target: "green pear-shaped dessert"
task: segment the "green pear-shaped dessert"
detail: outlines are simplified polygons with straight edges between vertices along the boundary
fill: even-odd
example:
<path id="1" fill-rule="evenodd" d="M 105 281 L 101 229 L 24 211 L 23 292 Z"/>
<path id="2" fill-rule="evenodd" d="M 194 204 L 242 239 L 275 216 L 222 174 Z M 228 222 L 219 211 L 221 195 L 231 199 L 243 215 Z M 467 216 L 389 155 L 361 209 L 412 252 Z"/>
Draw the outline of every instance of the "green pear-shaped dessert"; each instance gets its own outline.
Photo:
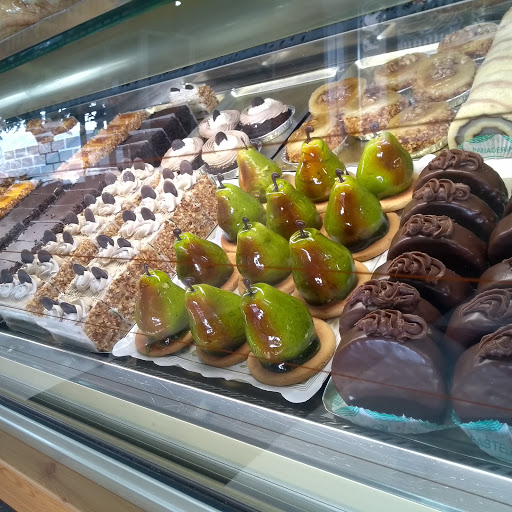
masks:
<path id="1" fill-rule="evenodd" d="M 367 143 L 357 169 L 357 178 L 360 184 L 380 199 L 396 195 L 411 187 L 413 176 L 413 164 L 411 156 L 391 133 L 385 132 L 378 135 Z"/>
<path id="2" fill-rule="evenodd" d="M 272 173 L 277 172 L 281 176 L 281 170 L 277 164 L 260 153 L 253 146 L 244 149 L 240 149 L 237 153 L 237 161 L 239 172 L 239 184 L 241 189 L 256 198 L 262 203 L 266 202 L 266 189 L 272 182 Z"/>
<path id="3" fill-rule="evenodd" d="M 186 278 L 193 278 L 195 282 L 220 287 L 226 283 L 233 273 L 233 267 L 223 249 L 212 242 L 202 239 L 191 233 L 183 233 L 178 227 L 174 231 L 177 240 L 174 245 L 177 260 L 176 267 L 178 277 L 183 283 Z"/>
<path id="4" fill-rule="evenodd" d="M 315 229 L 305 227 L 304 222 L 298 221 L 296 226 L 300 229 L 290 238 L 290 249 L 292 261 L 292 273 L 296 288 L 308 303 L 317 306 L 321 306 L 345 299 L 355 286 L 357 281 L 355 273 L 354 261 L 350 252 L 345 247 L 330 240 Z"/>
<path id="5" fill-rule="evenodd" d="M 146 269 L 139 282 L 139 295 L 137 300 L 135 317 L 139 332 L 136 338 L 136 345 L 138 350 L 145 355 L 166 355 L 184 346 L 172 347 L 174 341 L 182 339 L 188 331 L 189 325 L 188 313 L 185 304 L 185 294 L 184 290 L 172 282 L 169 276 L 165 272 Z"/>
<path id="6" fill-rule="evenodd" d="M 319 341 L 317 337 L 313 320 L 307 308 L 301 301 L 274 288 L 268 284 L 260 283 L 252 285 L 245 279 L 247 290 L 243 295 L 241 301 L 241 307 L 245 320 L 246 339 L 254 355 L 267 370 L 279 372 L 295 369 L 293 365 L 303 364 L 315 354 L 319 347 Z"/>
<path id="7" fill-rule="evenodd" d="M 265 224 L 266 220 L 265 210 L 260 202 L 253 196 L 243 191 L 240 187 L 230 184 L 224 184 L 222 175 L 218 175 L 220 187 L 216 192 L 217 203 L 218 209 L 217 218 L 219 226 L 224 232 L 224 236 L 229 242 L 236 243 L 238 233 L 243 226 L 242 218 L 246 217 L 258 222 Z"/>
<path id="8" fill-rule="evenodd" d="M 255 222 L 249 223 L 249 219 L 243 218 L 244 228 L 239 232 L 237 245 L 236 262 L 238 270 L 242 276 L 252 281 L 273 284 L 281 282 L 291 274 L 291 261 L 288 241 L 262 224 Z"/>
<path id="9" fill-rule="evenodd" d="M 189 316 L 191 333 L 195 344 L 204 352 L 198 352 L 200 358 L 205 354 L 214 358 L 212 362 L 216 367 L 219 359 L 225 359 L 232 365 L 247 359 L 247 352 L 234 362 L 232 356 L 245 342 L 245 323 L 240 307 L 240 296 L 205 284 L 192 285 L 192 279 L 187 278 L 188 289 L 185 294 L 185 301 Z"/>
<path id="10" fill-rule="evenodd" d="M 336 181 L 335 169 L 341 169 L 345 170 L 345 166 L 337 156 L 333 153 L 325 142 L 319 138 L 310 139 L 310 134 L 314 131 L 313 127 L 306 127 L 307 139 L 302 146 L 301 155 L 295 178 L 295 185 L 298 191 L 305 195 L 314 202 L 323 202 L 328 200 L 332 188 Z"/>
<path id="11" fill-rule="evenodd" d="M 294 188 L 290 183 L 283 179 L 279 179 L 279 174 L 275 172 L 272 176 L 273 184 L 267 188 L 267 202 L 266 217 L 267 227 L 284 237 L 288 239 L 296 230 L 296 220 L 303 220 L 306 226 L 319 229 L 322 223 L 321 219 L 313 202 Z"/>

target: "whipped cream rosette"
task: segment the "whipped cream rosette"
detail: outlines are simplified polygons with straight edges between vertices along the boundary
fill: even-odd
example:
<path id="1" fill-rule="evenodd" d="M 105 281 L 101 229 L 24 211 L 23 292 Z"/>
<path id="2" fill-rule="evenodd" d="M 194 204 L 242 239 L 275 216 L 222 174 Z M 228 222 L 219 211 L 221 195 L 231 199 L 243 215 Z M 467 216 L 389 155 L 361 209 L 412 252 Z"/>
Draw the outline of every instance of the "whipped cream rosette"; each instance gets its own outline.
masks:
<path id="1" fill-rule="evenodd" d="M 232 131 L 220 132 L 206 142 L 203 147 L 203 159 L 207 166 L 208 173 L 217 174 L 223 174 L 236 168 L 237 166 L 237 156 L 238 150 L 249 146 L 250 142 L 247 134 L 241 131 L 231 130 Z"/>
<path id="2" fill-rule="evenodd" d="M 90 264 L 100 266 L 115 274 L 125 268 L 128 263 L 137 257 L 142 245 L 140 241 L 134 240 L 130 241 L 120 237 L 112 238 L 101 234 L 97 239 L 99 248 L 98 256 Z"/>
<path id="3" fill-rule="evenodd" d="M 25 249 L 21 253 L 21 259 L 24 264 L 22 268 L 32 277 L 37 277 L 42 281 L 47 282 L 57 275 L 61 264 L 61 260 L 58 256 L 54 256 L 46 250 L 42 248 L 35 257 L 30 251 Z"/>
<path id="4" fill-rule="evenodd" d="M 156 190 L 151 187 L 147 186 L 142 187 L 141 192 L 142 199 L 138 207 L 133 211 L 137 216 L 141 211 L 144 207 L 155 214 L 159 212 L 165 215 L 165 214 L 173 211 L 181 201 L 184 192 L 176 187 L 172 180 L 166 179 L 162 183 Z"/>
<path id="5" fill-rule="evenodd" d="M 107 192 L 103 192 L 100 197 L 96 197 L 88 193 L 84 198 L 84 200 L 86 205 L 94 215 L 106 218 L 110 220 L 114 219 L 117 214 L 121 212 L 123 202 L 121 198 L 113 196 L 113 195 Z"/>
<path id="6" fill-rule="evenodd" d="M 95 300 L 101 300 L 104 296 L 114 277 L 115 273 L 112 269 L 108 270 L 102 267 L 96 266 L 96 260 L 93 260 L 87 267 L 76 263 L 73 264 L 73 271 L 75 275 L 71 282 L 64 292 L 67 299 L 74 300 L 87 298 Z"/>
<path id="7" fill-rule="evenodd" d="M 251 105 L 244 109 L 240 115 L 240 129 L 246 133 L 251 140 L 260 138 L 272 132 L 288 121 L 293 114 L 294 108 L 281 102 L 281 101 L 270 98 L 265 98 L 257 97 L 252 100 Z"/>
<path id="8" fill-rule="evenodd" d="M 224 131 L 235 130 L 238 124 L 240 117 L 240 112 L 237 110 L 224 110 L 222 111 L 214 110 L 211 116 L 204 119 L 198 126 L 199 133 L 205 140 L 215 136 L 217 132 Z"/>
<path id="9" fill-rule="evenodd" d="M 188 137 L 190 138 L 176 139 L 172 142 L 171 147 L 165 154 L 161 162 L 162 169 L 169 169 L 175 172 L 179 170 L 181 162 L 186 161 L 192 164 L 193 169 L 197 169 L 201 167 L 202 163 L 201 153 L 203 148 L 203 142 L 201 138 L 197 137 Z"/>
<path id="10" fill-rule="evenodd" d="M 85 239 L 89 239 L 94 238 L 104 231 L 110 231 L 112 227 L 117 232 L 118 227 L 113 225 L 113 223 L 110 218 L 95 216 L 89 208 L 86 208 L 83 214 L 78 216 L 70 213 L 66 218 L 67 220 L 74 216 L 72 223 L 65 226 L 64 232 L 72 236 L 79 243 Z"/>
<path id="11" fill-rule="evenodd" d="M 136 177 L 143 181 L 150 177 L 155 173 L 155 169 L 153 165 L 146 163 L 140 158 L 135 158 L 133 161 L 127 158 L 123 159 L 120 165 L 121 173 L 122 178 L 124 171 L 129 171 L 133 173 Z"/>
<path id="12" fill-rule="evenodd" d="M 46 230 L 44 233 L 43 240 L 45 244 L 42 249 L 49 252 L 52 256 L 65 257 L 72 255 L 76 250 L 78 245 L 75 239 L 68 232 L 64 232 L 61 234 L 56 234 L 50 230 Z"/>
<path id="13" fill-rule="evenodd" d="M 127 211 L 123 212 L 123 218 L 124 222 L 119 231 L 119 236 L 128 240 L 149 241 L 158 230 L 163 222 L 163 217 L 159 213 L 155 214 L 146 208 L 141 208 L 139 215 L 132 211 Z"/>

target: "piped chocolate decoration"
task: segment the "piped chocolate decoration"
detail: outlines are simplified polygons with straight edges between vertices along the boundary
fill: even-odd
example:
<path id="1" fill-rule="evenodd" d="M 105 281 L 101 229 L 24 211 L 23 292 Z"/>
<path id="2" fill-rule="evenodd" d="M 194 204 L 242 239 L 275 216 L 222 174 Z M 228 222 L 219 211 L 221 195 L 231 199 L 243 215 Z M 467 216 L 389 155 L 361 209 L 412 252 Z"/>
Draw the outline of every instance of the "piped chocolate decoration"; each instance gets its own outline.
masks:
<path id="1" fill-rule="evenodd" d="M 136 219 L 136 215 L 134 212 L 130 210 L 127 210 L 123 212 L 122 217 L 124 222 L 133 221 L 137 220 Z"/>
<path id="2" fill-rule="evenodd" d="M 66 225 L 75 224 L 79 225 L 79 220 L 77 216 L 74 212 L 70 212 L 66 215 L 65 219 L 65 223 Z"/>
<path id="3" fill-rule="evenodd" d="M 300 220 L 297 220 L 295 223 L 297 227 L 297 228 L 300 232 L 300 237 L 304 239 L 305 237 L 306 239 L 308 235 L 305 233 L 304 229 L 306 225 L 304 221 Z"/>
<path id="4" fill-rule="evenodd" d="M 406 276 L 410 278 L 419 278 L 428 283 L 436 284 L 446 274 L 446 266 L 440 261 L 422 252 L 407 252 L 395 258 L 388 267 L 388 271 L 390 275 L 395 276 L 398 280 L 402 276 Z"/>
<path id="5" fill-rule="evenodd" d="M 162 175 L 164 179 L 168 179 L 173 180 L 175 177 L 174 172 L 170 169 L 166 168 L 162 170 Z"/>
<path id="6" fill-rule="evenodd" d="M 258 97 L 253 98 L 252 102 L 251 100 L 251 107 L 256 107 L 261 105 L 265 103 L 265 100 L 261 97 L 258 96 Z"/>
<path id="7" fill-rule="evenodd" d="M 68 315 L 77 313 L 77 309 L 75 305 L 70 304 L 66 302 L 61 302 L 60 305 L 61 308 L 64 313 Z"/>
<path id="8" fill-rule="evenodd" d="M 74 245 L 74 240 L 71 234 L 65 231 L 63 233 L 63 242 L 69 244 Z"/>
<path id="9" fill-rule="evenodd" d="M 195 290 L 192 285 L 195 281 L 196 280 L 192 277 L 188 277 L 184 279 L 184 281 L 189 290 L 190 291 L 194 292 Z"/>
<path id="10" fill-rule="evenodd" d="M 180 235 L 182 232 L 183 231 L 179 228 L 175 228 L 173 231 L 173 233 L 178 241 L 180 241 L 182 240 L 180 236 Z"/>
<path id="11" fill-rule="evenodd" d="M 80 264 L 76 263 L 75 262 L 72 266 L 73 271 L 75 274 L 80 276 L 85 274 L 84 273 L 87 271 L 87 268 Z"/>
<path id="12" fill-rule="evenodd" d="M 175 196 L 176 197 L 178 197 L 178 192 L 176 187 L 173 182 L 169 180 L 164 180 L 163 190 L 165 194 L 171 194 Z"/>
<path id="13" fill-rule="evenodd" d="M 172 150 L 175 151 L 183 148 L 184 146 L 185 148 L 185 143 L 180 139 L 174 139 L 171 145 Z"/>
<path id="14" fill-rule="evenodd" d="M 275 172 L 273 173 L 272 173 L 271 177 L 274 187 L 274 191 L 277 192 L 278 192 L 279 188 L 276 180 L 279 178 L 280 178 L 280 173 L 276 172 Z"/>
<path id="15" fill-rule="evenodd" d="M 57 302 L 48 297 L 42 297 L 40 301 L 42 303 L 41 304 L 45 310 L 50 311 L 52 310 L 54 306 L 58 304 Z"/>
<path id="16" fill-rule="evenodd" d="M 495 320 L 499 320 L 505 322 L 503 323 L 512 321 L 512 289 L 491 289 L 483 292 L 479 294 L 461 308 L 461 315 L 466 316 L 475 313 L 482 313 L 488 318 Z"/>
<path id="17" fill-rule="evenodd" d="M 359 302 L 363 304 L 366 308 L 389 309 L 398 309 L 403 312 L 408 313 L 414 311 L 421 299 L 419 292 L 413 287 L 405 283 L 374 279 L 365 283 L 356 289 L 350 296 L 347 301 L 347 305 L 351 306 Z"/>
<path id="18" fill-rule="evenodd" d="M 21 261 L 25 264 L 29 264 L 33 263 L 34 259 L 34 257 L 32 253 L 28 250 L 27 249 L 23 249 L 21 252 Z"/>
<path id="19" fill-rule="evenodd" d="M 424 319 L 416 315 L 404 314 L 399 311 L 387 309 L 389 310 L 377 310 L 368 314 L 355 324 L 355 328 L 363 332 L 367 336 L 377 335 L 397 341 L 401 343 L 411 339 L 419 339 L 424 338 L 427 333 L 428 329 L 427 325 Z"/>
<path id="20" fill-rule="evenodd" d="M 84 197 L 84 201 L 85 207 L 88 207 L 96 203 L 96 198 L 94 195 L 90 194 L 86 194 Z"/>
<path id="21" fill-rule="evenodd" d="M 38 258 L 41 263 L 45 263 L 51 261 L 52 257 L 51 253 L 50 253 L 46 250 L 42 249 L 37 253 L 38 257 Z"/>
<path id="22" fill-rule="evenodd" d="M 4 269 L 0 272 L 0 283 L 3 284 L 8 284 L 13 282 L 13 276 L 8 270 Z"/>
<path id="23" fill-rule="evenodd" d="M 102 196 L 102 200 L 104 204 L 115 204 L 115 197 L 111 194 L 107 192 L 103 192 Z"/>
<path id="24" fill-rule="evenodd" d="M 30 276 L 25 270 L 21 269 L 19 269 L 17 275 L 18 275 L 18 279 L 21 284 L 28 283 L 26 284 L 31 284 L 32 282 L 32 280 Z"/>
<path id="25" fill-rule="evenodd" d="M 212 118 L 214 122 L 220 114 L 220 112 L 219 111 L 215 109 L 212 114 Z"/>
<path id="26" fill-rule="evenodd" d="M 455 183 L 450 180 L 444 179 L 431 179 L 419 189 L 414 192 L 413 199 L 422 200 L 426 202 L 439 201 L 447 202 L 460 201 L 465 201 L 469 198 L 471 191 L 470 187 L 468 185 L 460 183 Z"/>
<path id="27" fill-rule="evenodd" d="M 170 92 L 179 92 L 180 90 L 179 88 L 175 87 L 171 87 L 170 90 Z"/>
<path id="28" fill-rule="evenodd" d="M 98 267 L 95 267 L 95 266 L 91 268 L 91 272 L 93 275 L 97 280 L 104 279 L 108 279 L 108 273 L 104 270 Z"/>
<path id="29" fill-rule="evenodd" d="M 227 140 L 227 137 L 225 133 L 223 132 L 218 132 L 215 136 L 215 143 L 218 147 L 224 140 Z"/>
<path id="30" fill-rule="evenodd" d="M 468 170 L 475 171 L 482 167 L 484 163 L 482 156 L 476 153 L 459 149 L 445 149 L 435 158 L 428 164 L 428 169 L 432 170 L 436 170 L 440 169 L 445 170 L 449 168 L 457 169 L 464 168 Z"/>
<path id="31" fill-rule="evenodd" d="M 120 170 L 125 171 L 123 170 L 129 169 L 132 167 L 132 163 L 131 159 L 127 158 L 123 158 L 123 159 L 120 165 L 119 166 Z"/>
<path id="32" fill-rule="evenodd" d="M 145 164 L 144 160 L 139 157 L 138 157 L 133 160 L 133 168 L 137 170 L 145 170 Z"/>
<path id="33" fill-rule="evenodd" d="M 98 243 L 99 246 L 104 249 L 108 247 L 108 245 L 114 246 L 114 242 L 112 238 L 106 235 L 99 235 L 96 239 Z"/>
<path id="34" fill-rule="evenodd" d="M 183 160 L 180 164 L 180 174 L 183 175 L 187 174 L 189 175 L 193 175 L 193 169 L 192 165 L 189 161 L 185 160 Z"/>
<path id="35" fill-rule="evenodd" d="M 118 247 L 123 248 L 127 248 L 132 247 L 132 244 L 127 240 L 123 238 L 119 238 L 118 237 L 117 242 Z"/>
<path id="36" fill-rule="evenodd" d="M 140 210 L 141 215 L 144 220 L 150 220 L 154 221 L 155 219 L 155 215 L 148 208 L 144 207 Z"/>
<path id="37" fill-rule="evenodd" d="M 123 175 L 123 181 L 126 182 L 130 181 L 131 182 L 135 182 L 135 175 L 130 171 L 126 171 Z"/>
<path id="38" fill-rule="evenodd" d="M 254 295 L 254 291 L 252 288 L 250 280 L 247 278 L 243 278 L 243 283 L 247 290 L 247 291 L 250 295 Z"/>
<path id="39" fill-rule="evenodd" d="M 191 84 L 186 84 L 185 87 L 185 89 L 190 90 L 194 89 L 194 86 Z"/>
<path id="40" fill-rule="evenodd" d="M 154 189 L 152 187 L 148 185 L 144 185 L 141 189 L 141 194 L 142 198 L 147 198 L 156 199 L 156 193 Z"/>
<path id="41" fill-rule="evenodd" d="M 401 232 L 403 234 L 409 236 L 421 235 L 435 239 L 442 238 L 449 238 L 453 235 L 454 224 L 452 220 L 447 216 L 426 215 L 416 214 L 411 217 L 403 226 Z"/>
<path id="42" fill-rule="evenodd" d="M 311 135 L 314 131 L 314 127 L 310 125 L 307 125 L 305 129 L 306 137 L 306 141 L 309 142 L 311 141 Z"/>
<path id="43" fill-rule="evenodd" d="M 84 216 L 86 221 L 93 223 L 97 222 L 96 221 L 95 217 L 92 211 L 88 208 L 86 208 L 84 212 Z"/>
<path id="44" fill-rule="evenodd" d="M 117 180 L 117 176 L 111 172 L 107 172 L 106 174 L 105 172 L 104 178 L 107 185 L 111 185 L 115 183 Z"/>
<path id="45" fill-rule="evenodd" d="M 53 242 L 57 242 L 57 237 L 53 231 L 49 230 L 45 230 L 43 236 L 43 241 L 44 243 Z"/>
<path id="46" fill-rule="evenodd" d="M 512 325 L 507 325 L 500 328 L 495 332 L 483 337 L 479 345 L 477 356 L 480 360 L 512 361 Z"/>

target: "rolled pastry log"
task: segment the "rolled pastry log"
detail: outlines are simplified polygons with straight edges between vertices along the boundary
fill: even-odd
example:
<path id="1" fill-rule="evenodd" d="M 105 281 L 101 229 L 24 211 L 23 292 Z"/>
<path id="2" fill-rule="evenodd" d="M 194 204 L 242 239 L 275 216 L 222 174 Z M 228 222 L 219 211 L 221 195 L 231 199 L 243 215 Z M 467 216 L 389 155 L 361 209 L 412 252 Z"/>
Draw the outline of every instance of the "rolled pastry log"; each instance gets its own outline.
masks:
<path id="1" fill-rule="evenodd" d="M 502 134 L 512 137 L 512 57 L 510 51 L 512 44 L 512 8 L 503 17 L 491 47 L 483 63 L 477 72 L 468 100 L 460 109 L 450 127 L 448 133 L 449 148 L 455 148 L 463 142 L 480 135 Z"/>

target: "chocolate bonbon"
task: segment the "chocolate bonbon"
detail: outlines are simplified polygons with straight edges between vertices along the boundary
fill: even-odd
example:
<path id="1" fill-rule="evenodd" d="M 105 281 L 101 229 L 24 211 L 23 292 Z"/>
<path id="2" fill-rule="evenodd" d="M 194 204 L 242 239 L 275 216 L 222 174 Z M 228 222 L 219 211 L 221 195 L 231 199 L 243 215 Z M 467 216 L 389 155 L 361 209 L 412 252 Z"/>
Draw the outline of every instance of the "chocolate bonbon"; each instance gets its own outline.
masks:
<path id="1" fill-rule="evenodd" d="M 478 282 L 477 290 L 479 293 L 489 289 L 498 288 L 512 288 L 512 258 L 508 258 L 492 266 L 483 273 Z"/>
<path id="2" fill-rule="evenodd" d="M 508 215 L 498 222 L 489 239 L 488 252 L 489 259 L 491 263 L 496 263 L 512 256 L 512 215 Z"/>

